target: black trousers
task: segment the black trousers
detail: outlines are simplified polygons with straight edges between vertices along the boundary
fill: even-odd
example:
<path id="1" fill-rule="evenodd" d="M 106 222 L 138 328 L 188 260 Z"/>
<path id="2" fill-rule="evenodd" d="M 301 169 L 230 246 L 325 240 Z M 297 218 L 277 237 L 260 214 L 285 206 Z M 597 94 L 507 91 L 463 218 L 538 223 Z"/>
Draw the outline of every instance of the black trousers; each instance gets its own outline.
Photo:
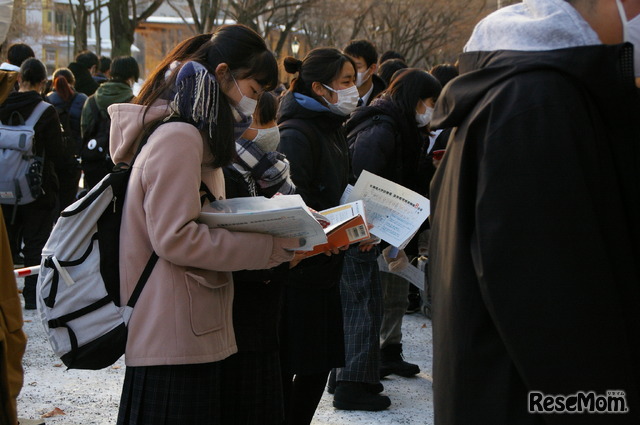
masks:
<path id="1" fill-rule="evenodd" d="M 56 205 L 49 209 L 44 208 L 30 204 L 16 206 L 3 204 L 2 208 L 8 235 L 9 236 L 12 255 L 16 256 L 21 251 L 24 257 L 24 263 L 25 267 L 39 265 L 41 262 L 41 252 L 51 232 L 55 215 L 57 211 Z M 23 292 L 25 303 L 35 306 L 37 276 L 26 276 Z M 10 224 L 14 208 L 17 208 L 14 224 Z"/>

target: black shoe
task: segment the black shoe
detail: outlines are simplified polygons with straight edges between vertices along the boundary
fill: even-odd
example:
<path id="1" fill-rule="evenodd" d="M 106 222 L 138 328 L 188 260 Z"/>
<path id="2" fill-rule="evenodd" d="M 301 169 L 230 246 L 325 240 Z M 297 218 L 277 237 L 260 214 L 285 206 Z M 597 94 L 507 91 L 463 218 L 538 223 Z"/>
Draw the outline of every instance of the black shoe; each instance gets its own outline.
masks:
<path id="1" fill-rule="evenodd" d="M 389 375 L 394 374 L 405 377 L 411 377 L 421 372 L 420 369 L 417 365 L 409 363 L 403 360 L 402 351 L 402 344 L 391 344 L 381 349 L 380 376 L 382 378 Z"/>
<path id="2" fill-rule="evenodd" d="M 354 382 L 345 382 L 339 382 L 336 388 L 334 398 L 333 405 L 336 409 L 345 410 L 379 411 L 387 409 L 391 404 L 389 397 L 378 394 L 372 394 L 367 384 Z"/>
<path id="3" fill-rule="evenodd" d="M 329 378 L 327 384 L 327 392 L 334 395 L 336 386 L 336 372 L 333 368 L 330 373 Z M 384 387 L 383 384 L 379 382 L 375 384 L 367 383 L 362 383 L 367 389 L 371 394 L 378 394 L 384 391 Z"/>
<path id="4" fill-rule="evenodd" d="M 22 255 L 18 254 L 13 256 L 13 261 L 14 267 L 18 267 L 20 268 L 24 267 L 24 258 Z"/>
<path id="5" fill-rule="evenodd" d="M 37 308 L 36 304 L 34 303 L 26 303 L 25 301 L 25 310 L 36 310 Z"/>
<path id="6" fill-rule="evenodd" d="M 419 293 L 414 293 L 412 292 L 408 294 L 408 299 L 409 303 L 405 312 L 405 314 L 411 314 L 420 311 L 421 303 L 421 298 Z"/>

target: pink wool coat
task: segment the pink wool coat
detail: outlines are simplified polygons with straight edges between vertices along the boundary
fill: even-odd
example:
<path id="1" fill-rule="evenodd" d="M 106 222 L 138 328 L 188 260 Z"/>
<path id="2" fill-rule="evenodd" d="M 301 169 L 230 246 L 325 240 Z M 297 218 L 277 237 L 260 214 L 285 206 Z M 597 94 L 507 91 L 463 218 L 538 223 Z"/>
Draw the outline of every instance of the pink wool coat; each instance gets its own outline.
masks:
<path id="1" fill-rule="evenodd" d="M 136 160 L 128 186 L 120 235 L 120 268 L 122 303 L 127 302 L 141 273 L 154 249 L 159 259 L 133 311 L 130 321 L 125 360 L 128 366 L 142 366 L 204 363 L 222 360 L 237 351 L 232 325 L 232 305 L 233 289 L 231 271 L 242 269 L 265 269 L 273 250 L 273 238 L 268 235 L 230 232 L 222 229 L 210 229 L 197 221 L 201 207 L 199 188 L 202 180 L 216 197 L 224 197 L 224 180 L 222 171 L 206 165 L 212 158 L 200 132 L 190 124 L 179 122 L 162 124 L 152 135 Z M 114 163 L 130 161 L 135 151 L 137 136 L 142 132 L 144 107 L 132 104 L 115 104 L 107 109 L 112 118 L 110 149 Z M 166 105 L 155 105 L 147 112 L 146 122 L 168 115 Z"/>

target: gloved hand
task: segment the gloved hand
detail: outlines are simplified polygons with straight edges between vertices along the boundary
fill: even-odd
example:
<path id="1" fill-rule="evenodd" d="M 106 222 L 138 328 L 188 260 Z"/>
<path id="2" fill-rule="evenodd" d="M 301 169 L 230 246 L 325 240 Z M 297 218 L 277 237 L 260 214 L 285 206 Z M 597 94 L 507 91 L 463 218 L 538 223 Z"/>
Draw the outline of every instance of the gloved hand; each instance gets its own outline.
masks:
<path id="1" fill-rule="evenodd" d="M 306 243 L 304 238 L 285 238 L 273 237 L 273 246 L 271 255 L 266 268 L 272 268 L 284 262 L 290 261 L 294 258 L 295 250 Z"/>
<path id="2" fill-rule="evenodd" d="M 408 266 L 409 262 L 408 258 L 405 253 L 404 250 L 400 250 L 395 258 L 392 258 L 389 256 L 390 252 L 395 247 L 389 246 L 382 251 L 383 257 L 385 261 L 388 265 L 391 272 L 398 272 L 402 270 Z"/>

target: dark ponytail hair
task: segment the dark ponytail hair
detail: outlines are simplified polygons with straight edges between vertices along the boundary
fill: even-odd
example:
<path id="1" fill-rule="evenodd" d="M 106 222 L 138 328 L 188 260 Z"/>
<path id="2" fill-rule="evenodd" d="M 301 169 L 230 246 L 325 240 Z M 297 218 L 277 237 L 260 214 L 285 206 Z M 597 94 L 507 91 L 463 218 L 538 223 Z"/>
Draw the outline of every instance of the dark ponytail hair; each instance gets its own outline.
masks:
<path id="1" fill-rule="evenodd" d="M 278 106 L 278 100 L 276 96 L 271 92 L 264 91 L 258 99 L 255 114 L 254 112 L 254 117 L 256 117 L 260 124 L 264 125 L 265 124 L 275 120 L 276 118 Z"/>
<path id="2" fill-rule="evenodd" d="M 195 61 L 206 67 L 209 72 L 215 76 L 215 70 L 222 62 L 227 64 L 232 75 L 237 79 L 253 78 L 266 90 L 271 90 L 278 85 L 278 72 L 277 63 L 272 52 L 268 50 L 266 43 L 255 31 L 243 25 L 224 25 L 217 29 L 208 41 L 200 46 L 194 53 L 182 58 L 183 62 Z M 206 138 L 214 158 L 211 166 L 216 167 L 224 166 L 230 163 L 235 153 L 234 118 L 229 102 L 225 96 L 219 96 L 217 121 L 213 138 Z M 136 102 L 149 106 L 162 96 L 175 90 L 175 80 L 180 71 L 176 69 L 168 78 L 161 82 L 152 95 L 141 96 Z M 159 77 L 153 82 L 158 83 Z"/>
<path id="3" fill-rule="evenodd" d="M 68 102 L 72 97 L 74 95 L 74 91 L 72 87 L 75 83 L 75 78 L 72 72 L 67 68 L 58 68 L 53 74 L 53 88 L 57 94 L 61 97 L 64 102 Z"/>
<path id="4" fill-rule="evenodd" d="M 317 82 L 328 85 L 339 76 L 345 63 L 350 62 L 356 70 L 355 64 L 351 58 L 335 48 L 317 48 L 310 51 L 302 61 L 296 59 L 292 57 L 286 57 L 283 63 L 286 71 L 291 74 L 298 73 L 298 76 L 292 81 L 290 90 L 313 98 L 322 103 L 324 102 L 313 92 L 312 87 L 313 82 Z"/>
<path id="5" fill-rule="evenodd" d="M 40 84 L 47 79 L 47 74 L 45 65 L 39 60 L 35 58 L 29 58 L 22 63 L 19 74 L 22 82 L 26 82 L 32 85 Z"/>
<path id="6" fill-rule="evenodd" d="M 438 80 L 433 76 L 424 70 L 415 68 L 407 68 L 397 72 L 391 84 L 385 91 L 383 96 L 390 98 L 404 116 L 415 122 L 415 113 L 418 102 L 423 99 L 434 98 L 434 101 L 439 95 L 442 88 Z"/>

